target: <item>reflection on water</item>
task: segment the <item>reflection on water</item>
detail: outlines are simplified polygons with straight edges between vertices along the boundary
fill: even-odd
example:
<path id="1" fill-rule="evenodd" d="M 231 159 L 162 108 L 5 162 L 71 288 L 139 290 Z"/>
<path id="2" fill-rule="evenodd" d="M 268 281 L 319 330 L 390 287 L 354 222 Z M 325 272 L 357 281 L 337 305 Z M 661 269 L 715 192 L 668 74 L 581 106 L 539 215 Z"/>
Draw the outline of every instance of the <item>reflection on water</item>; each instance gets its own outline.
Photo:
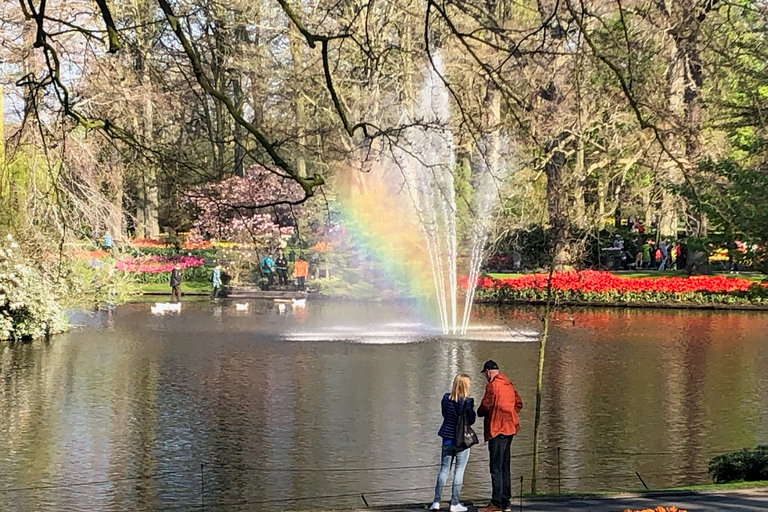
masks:
<path id="1" fill-rule="evenodd" d="M 466 339 L 444 337 L 407 306 L 310 302 L 306 309 L 253 301 L 247 311 L 237 311 L 234 303 L 185 303 L 182 313 L 152 317 L 147 303 L 121 307 L 111 315 L 75 318 L 81 329 L 46 343 L 0 347 L 0 511 L 102 510 L 186 510 L 203 504 L 210 511 L 361 507 L 361 492 L 371 505 L 430 500 L 439 458 L 439 401 L 457 371 L 471 374 L 473 397 L 481 397 L 485 381 L 479 371 L 484 360 L 494 358 L 515 383 L 525 403 L 521 416 L 522 430 L 513 443 L 512 478 L 530 480 L 534 399 L 540 319 L 534 310 L 478 307 L 473 322 L 477 326 Z M 756 313 L 581 310 L 555 314 L 546 363 L 540 483 L 544 491 L 558 490 L 558 447 L 562 491 L 639 489 L 638 471 L 650 487 L 706 482 L 707 461 L 715 453 L 764 443 L 768 437 L 768 315 Z M 487 449 L 482 445 L 473 448 L 465 479 L 465 498 L 488 498 Z"/>

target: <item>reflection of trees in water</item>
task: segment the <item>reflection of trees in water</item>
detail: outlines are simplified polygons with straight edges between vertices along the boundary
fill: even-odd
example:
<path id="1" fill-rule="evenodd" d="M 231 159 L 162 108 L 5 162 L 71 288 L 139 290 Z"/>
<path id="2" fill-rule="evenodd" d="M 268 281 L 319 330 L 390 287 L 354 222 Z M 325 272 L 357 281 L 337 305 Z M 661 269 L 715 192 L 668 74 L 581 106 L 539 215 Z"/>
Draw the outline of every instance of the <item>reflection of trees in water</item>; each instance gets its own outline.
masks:
<path id="1" fill-rule="evenodd" d="M 753 350 L 760 346 L 759 332 L 764 332 L 768 319 L 757 316 L 728 313 L 632 310 L 580 310 L 562 314 L 574 320 L 576 325 L 564 322 L 553 336 L 552 352 L 547 367 L 547 408 L 551 410 L 546 421 L 544 445 L 564 447 L 561 461 L 564 466 L 581 466 L 582 485 L 566 482 L 573 489 L 588 487 L 597 467 L 610 488 L 621 488 L 620 483 L 611 479 L 626 473 L 626 485 L 637 485 L 629 468 L 639 471 L 654 486 L 706 482 L 707 462 L 717 451 L 753 445 L 760 426 L 753 416 L 760 407 L 741 406 L 755 391 L 757 364 L 762 364 Z M 724 348 L 739 355 L 752 347 L 752 361 L 721 353 Z M 568 453 L 566 447 L 583 449 L 584 454 Z M 739 390 L 738 382 L 749 383 Z M 627 455 L 628 451 L 641 452 L 637 455 Z"/>

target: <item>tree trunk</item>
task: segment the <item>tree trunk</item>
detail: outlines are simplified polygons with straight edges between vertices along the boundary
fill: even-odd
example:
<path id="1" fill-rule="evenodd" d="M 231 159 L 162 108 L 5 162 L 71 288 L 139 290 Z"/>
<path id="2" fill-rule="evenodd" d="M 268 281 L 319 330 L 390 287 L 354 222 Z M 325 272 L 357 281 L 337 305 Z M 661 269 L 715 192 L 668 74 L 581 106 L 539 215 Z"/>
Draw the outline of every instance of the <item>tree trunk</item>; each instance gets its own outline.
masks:
<path id="1" fill-rule="evenodd" d="M 143 172 L 143 186 L 145 190 L 145 201 L 143 205 L 144 213 L 144 238 L 157 238 L 159 234 L 158 211 L 158 190 L 156 180 L 156 169 L 152 163 L 147 162 Z M 154 126 L 153 119 L 154 111 L 151 96 L 152 95 L 148 94 L 145 102 L 144 121 L 144 128 L 145 140 L 151 140 L 154 138 L 153 127 Z M 145 74 L 143 82 L 147 86 L 149 82 L 149 76 Z"/>
<path id="2" fill-rule="evenodd" d="M 584 189 L 583 184 L 586 179 L 585 152 L 585 146 L 583 137 L 579 136 L 577 142 L 576 159 L 574 163 L 574 170 L 572 178 L 573 216 L 574 216 L 573 223 L 576 226 L 583 229 L 586 225 L 586 207 L 584 197 Z"/>
<path id="3" fill-rule="evenodd" d="M 240 177 L 244 176 L 244 158 L 245 152 L 244 147 L 245 141 L 243 135 L 243 128 L 239 123 L 235 123 L 234 128 L 234 159 L 233 174 Z M 234 101 L 237 108 L 242 116 L 243 94 L 240 79 L 238 78 L 232 81 L 233 93 Z"/>
<path id="4" fill-rule="evenodd" d="M 598 214 L 597 225 L 598 229 L 602 229 L 604 226 L 604 221 L 606 210 L 606 200 L 608 184 L 605 171 L 602 167 L 598 172 L 597 194 L 598 202 Z"/>
<path id="5" fill-rule="evenodd" d="M 299 148 L 296 154 L 296 165 L 298 173 L 302 177 L 306 177 L 306 161 L 304 155 L 307 146 L 306 131 L 307 120 L 305 110 L 305 100 L 298 86 L 294 93 L 294 105 L 296 120 L 297 140 Z M 295 25 L 291 23 L 290 28 L 290 51 L 293 63 L 294 81 L 298 84 L 302 76 L 304 69 L 302 50 L 303 45 L 301 35 Z"/>
<path id="6" fill-rule="evenodd" d="M 662 200 L 661 209 L 659 217 L 659 233 L 661 237 L 669 237 L 676 238 L 677 233 L 678 215 L 678 211 L 677 206 L 679 198 L 674 194 L 665 189 L 662 194 Z"/>
<path id="7" fill-rule="evenodd" d="M 571 257 L 567 240 L 567 235 L 570 222 L 564 199 L 566 195 L 563 185 L 563 170 L 566 164 L 566 154 L 559 147 L 561 143 L 560 139 L 564 138 L 563 133 L 559 138 L 549 142 L 546 147 L 550 156 L 545 166 L 545 173 L 547 177 L 547 207 L 549 222 L 552 232 L 552 237 L 563 242 L 554 246 L 557 252 L 554 256 L 553 262 L 556 269 L 561 270 L 567 267 L 570 263 Z"/>

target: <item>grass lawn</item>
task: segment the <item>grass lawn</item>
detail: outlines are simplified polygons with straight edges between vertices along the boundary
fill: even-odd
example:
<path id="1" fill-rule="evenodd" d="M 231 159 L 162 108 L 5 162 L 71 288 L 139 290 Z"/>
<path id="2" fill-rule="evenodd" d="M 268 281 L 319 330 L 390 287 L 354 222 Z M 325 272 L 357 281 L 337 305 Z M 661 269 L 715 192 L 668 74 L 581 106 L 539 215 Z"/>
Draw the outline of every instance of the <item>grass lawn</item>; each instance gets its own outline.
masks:
<path id="1" fill-rule="evenodd" d="M 182 293 L 201 292 L 209 293 L 211 290 L 211 282 L 207 281 L 182 281 L 181 288 Z M 135 285 L 135 291 L 138 293 L 166 293 L 170 295 L 171 290 L 168 283 L 152 283 L 150 284 L 139 284 Z"/>
<path id="2" fill-rule="evenodd" d="M 618 276 L 630 278 L 650 278 L 673 277 L 688 277 L 684 272 L 673 270 L 660 272 L 655 270 L 643 270 L 639 271 L 624 271 L 610 272 Z M 716 272 L 712 275 L 720 275 L 728 277 L 733 277 L 751 280 L 756 282 L 760 282 L 768 277 L 764 274 L 759 272 L 740 272 L 736 273 L 724 272 Z M 525 274 L 517 273 L 488 273 L 487 276 L 496 279 L 501 279 L 519 276 Z"/>

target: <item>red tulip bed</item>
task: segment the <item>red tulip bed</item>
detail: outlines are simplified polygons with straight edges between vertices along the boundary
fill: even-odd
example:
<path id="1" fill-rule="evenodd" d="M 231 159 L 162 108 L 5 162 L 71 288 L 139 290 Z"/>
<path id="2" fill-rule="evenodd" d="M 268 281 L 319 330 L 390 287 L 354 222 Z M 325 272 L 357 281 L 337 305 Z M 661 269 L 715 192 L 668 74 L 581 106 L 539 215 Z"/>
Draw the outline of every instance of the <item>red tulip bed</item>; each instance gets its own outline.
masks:
<path id="1" fill-rule="evenodd" d="M 116 263 L 115 268 L 126 272 L 141 273 L 149 273 L 153 274 L 170 272 L 176 263 L 180 264 L 181 269 L 199 266 L 203 264 L 203 258 L 188 256 L 156 256 L 145 256 L 121 260 Z"/>
<path id="2" fill-rule="evenodd" d="M 768 289 L 765 285 L 745 279 L 720 276 L 637 278 L 621 277 L 611 273 L 587 270 L 579 272 L 555 272 L 552 277 L 552 297 L 560 303 L 634 303 L 650 304 L 671 303 L 742 305 L 747 304 L 768 304 Z M 547 288 L 548 274 L 527 274 L 508 278 L 495 279 L 487 277 L 479 279 L 476 295 L 477 301 L 496 302 L 541 302 L 547 300 Z M 468 280 L 464 277 L 461 283 L 465 288 Z"/>

